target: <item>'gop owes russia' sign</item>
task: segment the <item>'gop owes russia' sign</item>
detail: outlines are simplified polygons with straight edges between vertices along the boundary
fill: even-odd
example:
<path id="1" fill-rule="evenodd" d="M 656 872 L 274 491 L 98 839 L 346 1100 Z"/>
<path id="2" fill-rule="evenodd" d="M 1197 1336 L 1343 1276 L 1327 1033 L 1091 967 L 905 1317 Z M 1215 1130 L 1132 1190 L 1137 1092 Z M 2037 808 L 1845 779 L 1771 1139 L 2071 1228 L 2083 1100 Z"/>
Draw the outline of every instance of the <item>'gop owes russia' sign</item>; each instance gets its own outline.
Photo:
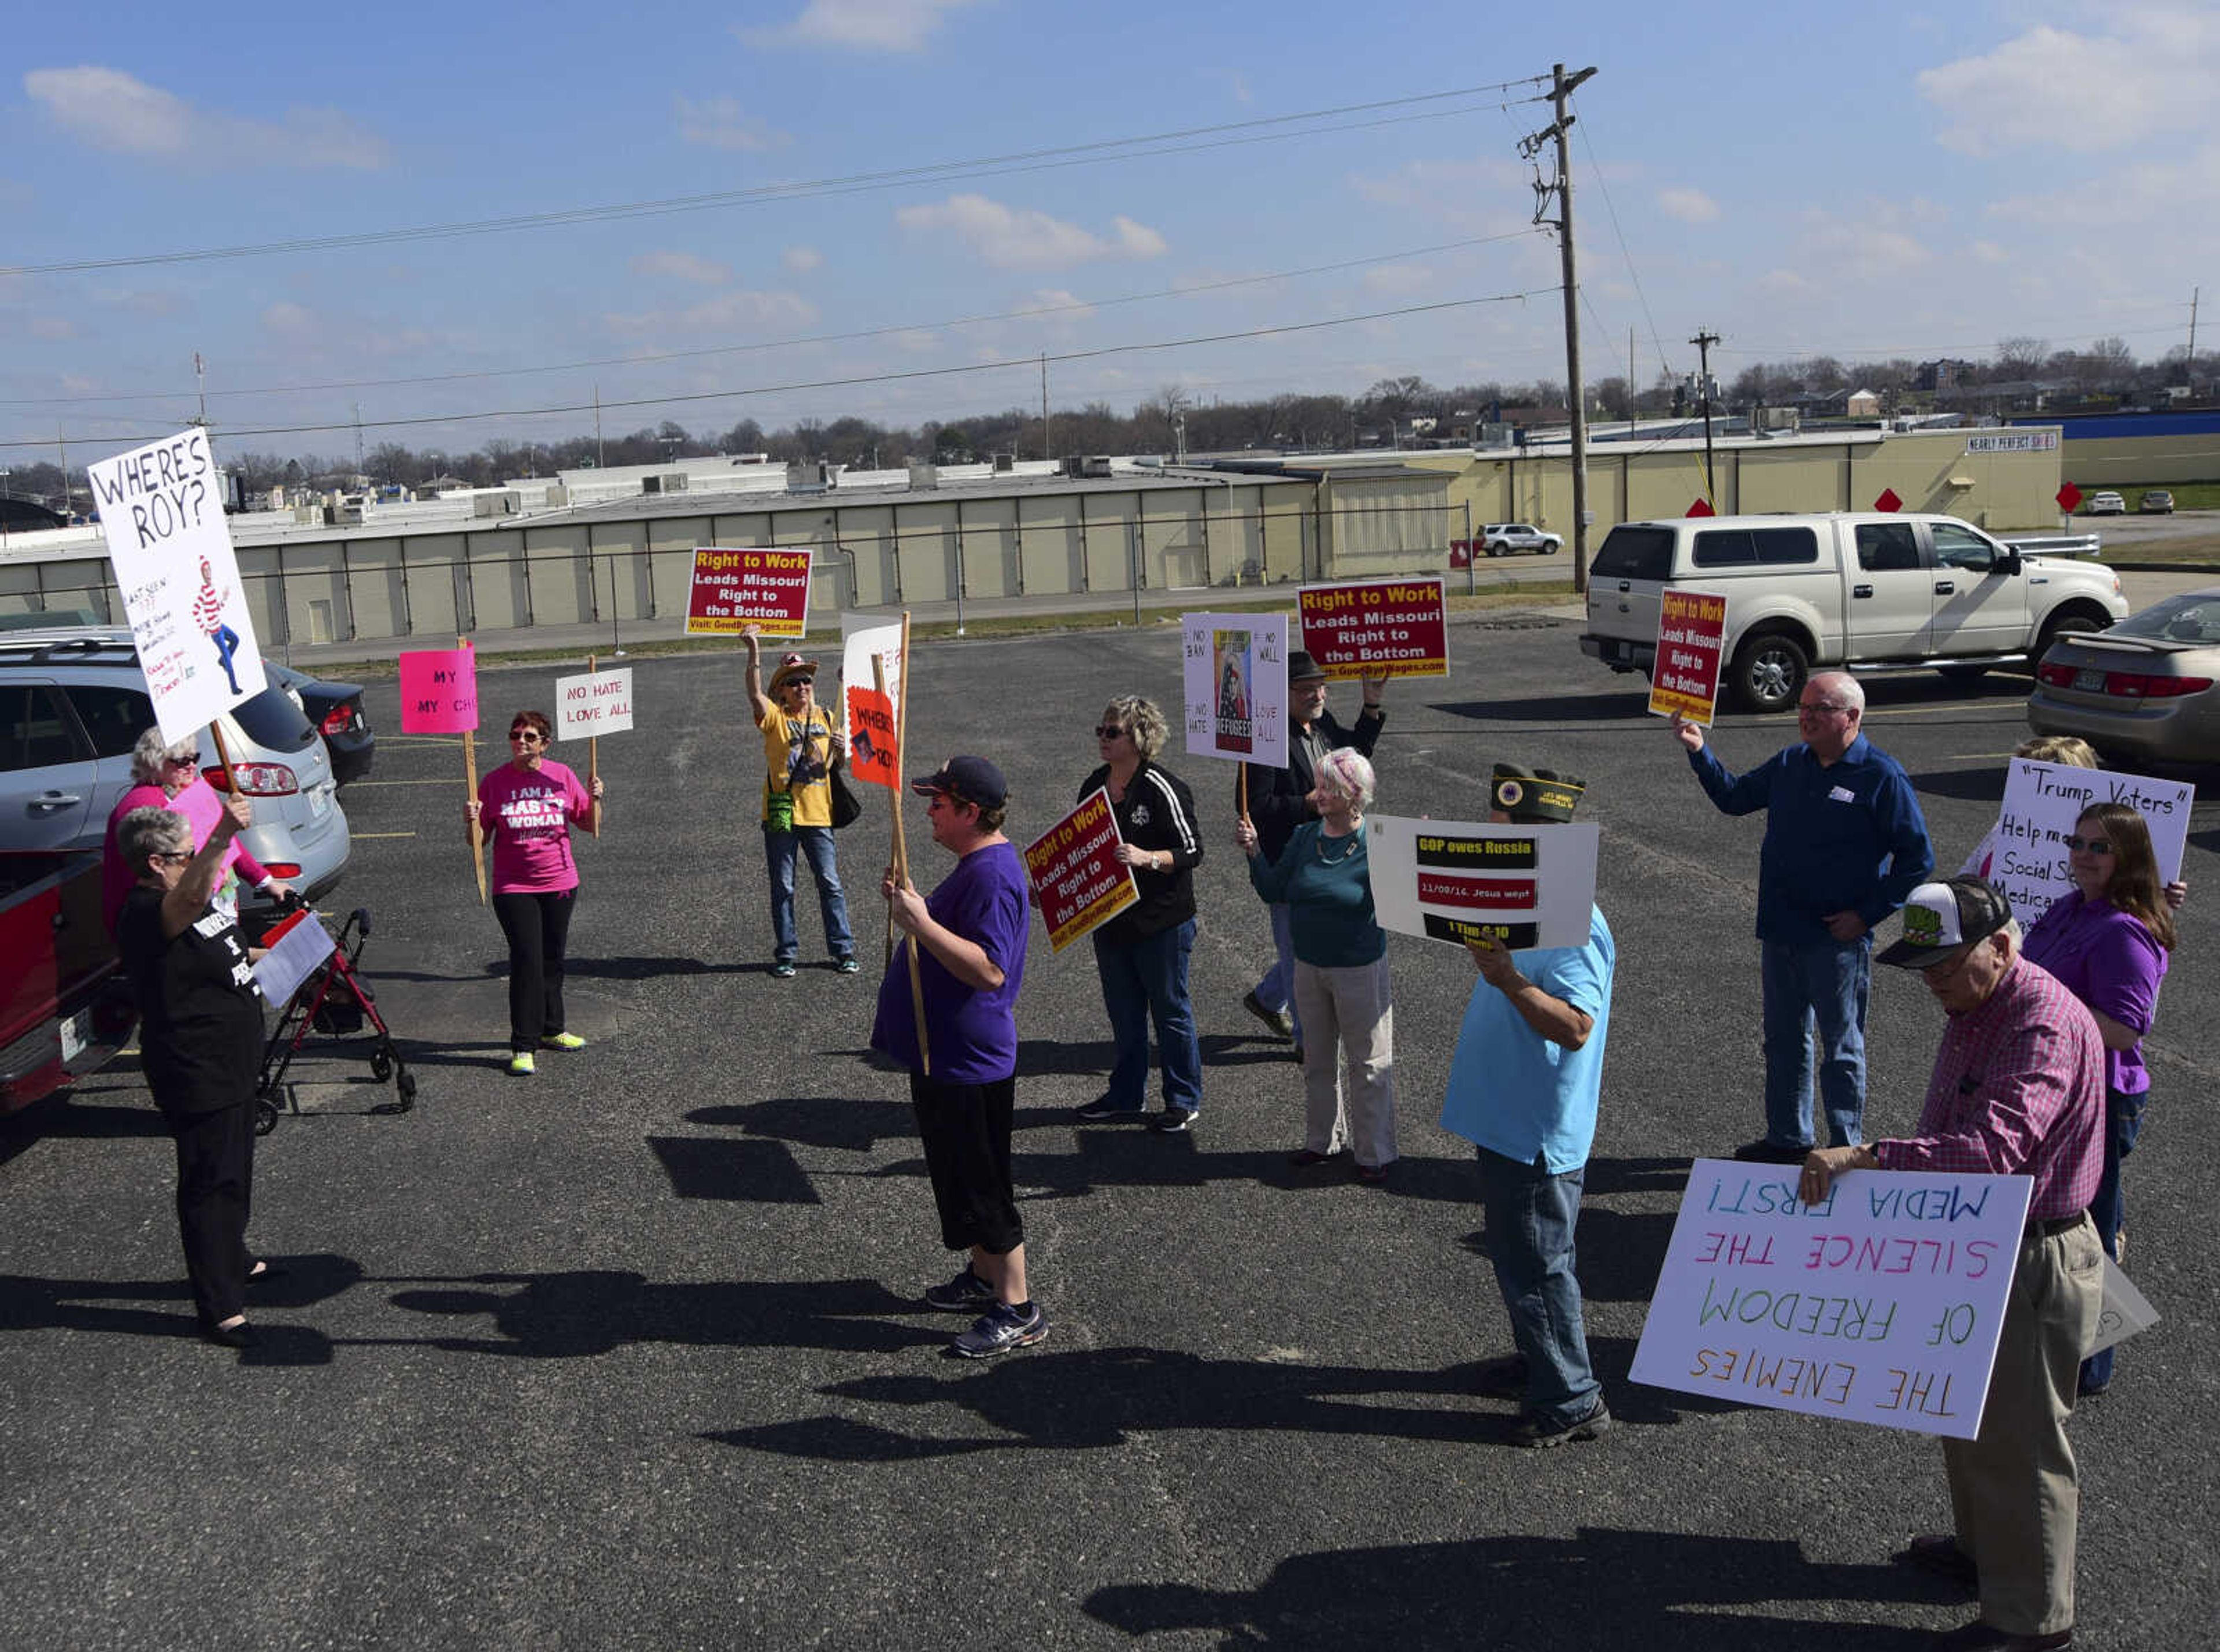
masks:
<path id="1" fill-rule="evenodd" d="M 1726 1400 L 1959 1438 L 1977 1434 L 2033 1184 L 2028 1177 L 1861 1170 L 1835 1176 L 1828 1198 L 1808 1206 L 1797 1197 L 1800 1169 L 1699 1159 L 1693 1166 L 1630 1375 L 1638 1382 Z"/>
<path id="2" fill-rule="evenodd" d="M 185 740 L 221 713 L 264 690 L 266 684 L 260 651 L 243 593 L 221 501 L 219 477 L 204 428 L 196 428 L 87 468 L 114 571 L 162 735 L 171 743 Z"/>

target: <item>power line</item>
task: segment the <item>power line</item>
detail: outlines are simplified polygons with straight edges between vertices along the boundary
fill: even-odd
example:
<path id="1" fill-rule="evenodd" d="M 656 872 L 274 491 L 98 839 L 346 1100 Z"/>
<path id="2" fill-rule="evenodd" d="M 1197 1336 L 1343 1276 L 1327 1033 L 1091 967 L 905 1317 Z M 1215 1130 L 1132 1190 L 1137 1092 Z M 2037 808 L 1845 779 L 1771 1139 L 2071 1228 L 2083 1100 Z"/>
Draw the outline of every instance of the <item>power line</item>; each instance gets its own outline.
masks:
<path id="1" fill-rule="evenodd" d="M 1605 200 L 1607 213 L 1645 319 L 1652 334 L 1653 346 L 1659 358 L 1662 371 L 1669 375 L 1671 368 L 1652 313 L 1622 229 L 1590 137 L 1584 127 L 1581 134 L 1599 190 Z M 1629 384 L 1630 396 L 1636 387 Z"/>
<path id="2" fill-rule="evenodd" d="M 1048 354 L 1045 360 L 1056 364 L 1277 336 L 1492 304 L 1518 302 L 1558 292 L 1555 286 L 1482 296 L 1444 301 L 1338 317 L 1177 339 L 1115 345 Z M 977 373 L 1036 369 L 1042 358 L 1038 353 L 998 362 L 970 364 L 602 402 L 602 409 L 654 408 L 809 390 L 949 377 Z M 386 429 L 584 413 L 596 406 L 589 402 L 360 421 L 361 429 Z M 357 428 L 355 420 L 323 423 L 225 429 L 226 439 L 319 433 Z M 72 439 L 92 445 L 137 440 L 134 436 L 80 435 Z M 0 441 L 0 448 L 41 446 L 44 441 Z"/>
<path id="3" fill-rule="evenodd" d="M 455 222 L 49 264 L 0 266 L 0 274 L 58 274 L 358 247 L 583 224 L 876 190 L 925 182 L 939 182 L 1182 153 L 1446 116 L 1494 104 L 1471 102 L 1539 84 L 1544 77 L 1141 135 L 903 168 L 683 196 L 636 201 Z M 1289 132 L 1260 132 L 1261 128 L 1288 126 L 1462 99 L 1465 107 Z M 1257 135 L 1225 140 L 1219 134 L 1246 132 Z"/>
<path id="4" fill-rule="evenodd" d="M 758 342 L 514 368 L 410 377 L 258 387 L 219 391 L 219 401 L 244 397 L 433 384 L 677 361 L 756 352 L 1094 310 L 1329 273 L 1529 237 L 1539 232 L 1530 228 L 1272 273 L 1233 277 L 1115 297 L 1086 300 L 936 321 L 911 322 Z M 0 407 L 57 407 L 163 399 L 185 391 L 150 391 L 66 397 L 0 399 Z"/>

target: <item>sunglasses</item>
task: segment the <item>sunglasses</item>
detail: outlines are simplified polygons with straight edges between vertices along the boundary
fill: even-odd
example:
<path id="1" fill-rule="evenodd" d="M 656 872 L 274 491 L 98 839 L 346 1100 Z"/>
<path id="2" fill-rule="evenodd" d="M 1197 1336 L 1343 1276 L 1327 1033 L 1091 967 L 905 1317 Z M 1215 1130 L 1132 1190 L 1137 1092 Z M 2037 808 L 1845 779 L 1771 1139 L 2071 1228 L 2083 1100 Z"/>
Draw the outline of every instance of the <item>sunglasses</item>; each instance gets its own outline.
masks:
<path id="1" fill-rule="evenodd" d="M 525 743 L 529 744 L 544 743 L 545 738 L 538 731 L 530 729 L 514 729 L 509 732 L 508 739 L 513 743 Z"/>
<path id="2" fill-rule="evenodd" d="M 781 686 L 783 690 L 801 688 L 810 688 L 814 686 L 814 678 L 808 676 L 795 676 L 788 678 Z"/>
<path id="3" fill-rule="evenodd" d="M 170 852 L 158 851 L 148 855 L 149 862 L 160 863 L 189 863 L 194 857 L 190 851 Z"/>
<path id="4" fill-rule="evenodd" d="M 2113 853 L 2113 845 L 2110 839 L 2099 838 L 2084 838 L 2078 835 L 2069 835 L 2064 839 L 2070 851 L 2106 856 Z"/>
<path id="5" fill-rule="evenodd" d="M 1096 726 L 1094 732 L 1101 740 L 1112 740 L 1120 738 L 1127 732 L 1122 727 L 1113 725 L 1101 725 Z"/>
<path id="6" fill-rule="evenodd" d="M 165 762 L 172 765 L 190 766 L 196 765 L 199 760 L 199 752 L 196 751 L 187 753 L 170 755 L 165 757 Z"/>

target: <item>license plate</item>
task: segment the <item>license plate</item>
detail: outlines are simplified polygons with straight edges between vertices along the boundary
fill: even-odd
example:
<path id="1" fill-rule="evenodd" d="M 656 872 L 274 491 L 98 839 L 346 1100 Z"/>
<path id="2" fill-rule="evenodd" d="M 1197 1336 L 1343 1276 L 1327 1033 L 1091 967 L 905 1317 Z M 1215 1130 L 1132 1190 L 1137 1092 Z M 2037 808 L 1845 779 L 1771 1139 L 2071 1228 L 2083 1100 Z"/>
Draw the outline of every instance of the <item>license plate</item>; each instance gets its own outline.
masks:
<path id="1" fill-rule="evenodd" d="M 62 1061 L 65 1065 L 78 1058 L 90 1043 L 92 1038 L 91 1012 L 89 1007 L 59 1023 L 59 1035 Z"/>
<path id="2" fill-rule="evenodd" d="M 2073 685 L 2076 690 L 2090 692 L 2101 692 L 2104 689 L 2106 673 L 2102 668 L 2080 668 L 2076 670 Z"/>
<path id="3" fill-rule="evenodd" d="M 331 788 L 320 784 L 311 789 L 309 795 L 309 809 L 311 820 L 321 820 L 329 811 L 331 805 Z"/>

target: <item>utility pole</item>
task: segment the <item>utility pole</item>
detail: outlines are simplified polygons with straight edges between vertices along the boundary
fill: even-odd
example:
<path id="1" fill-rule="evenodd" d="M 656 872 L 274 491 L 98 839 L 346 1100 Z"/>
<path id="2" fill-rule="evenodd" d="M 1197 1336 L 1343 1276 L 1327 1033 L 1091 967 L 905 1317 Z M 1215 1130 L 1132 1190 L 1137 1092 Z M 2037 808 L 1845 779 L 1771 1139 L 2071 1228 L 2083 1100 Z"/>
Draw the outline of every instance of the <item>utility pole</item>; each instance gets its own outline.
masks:
<path id="1" fill-rule="evenodd" d="M 2195 341 L 2199 298 L 2202 288 L 2192 288 L 2192 312 L 2190 320 L 2186 382 L 2189 391 L 2189 401 L 2195 401 Z"/>
<path id="2" fill-rule="evenodd" d="M 1708 348 L 1720 340 L 1720 336 L 1703 330 L 1688 342 L 1699 349 L 1699 391 L 1704 423 L 1705 449 L 1705 491 L 1706 502 L 1716 512 L 1718 506 L 1714 481 L 1711 388 L 1712 379 L 1708 371 Z"/>
<path id="3" fill-rule="evenodd" d="M 65 423 L 58 421 L 58 445 L 61 469 L 63 499 L 63 511 L 65 519 L 74 517 L 73 502 L 68 474 L 66 451 Z"/>
<path id="4" fill-rule="evenodd" d="M 363 473 L 365 465 L 364 438 L 361 423 L 361 412 L 359 401 L 352 407 L 355 436 L 355 447 L 358 476 Z"/>
<path id="5" fill-rule="evenodd" d="M 194 365 L 198 390 L 199 415 L 196 422 L 204 430 L 208 425 L 205 401 L 205 384 L 203 359 L 200 352 L 196 352 L 194 357 Z"/>
<path id="6" fill-rule="evenodd" d="M 1598 72 L 1593 65 L 1568 75 L 1561 62 L 1553 66 L 1552 99 L 1556 118 L 1550 128 L 1519 140 L 1521 157 L 1531 162 L 1547 142 L 1555 140 L 1556 178 L 1543 183 L 1537 170 L 1536 223 L 1549 223 L 1556 230 L 1560 246 L 1565 328 L 1572 461 L 1573 514 L 1573 588 L 1577 594 L 1587 589 L 1587 433 L 1578 323 L 1578 297 L 1568 134 L 1575 118 L 1568 113 L 1567 103 L 1571 92 Z M 1552 194 L 1556 196 L 1559 215 L 1553 221 L 1543 216 Z"/>
<path id="7" fill-rule="evenodd" d="M 1048 381 L 1045 354 L 1045 349 L 1040 355 L 1044 458 L 1053 459 L 1054 456 L 1050 433 L 1050 410 Z M 2193 327 L 2192 323 L 2192 352 L 2193 348 Z"/>
<path id="8" fill-rule="evenodd" d="M 594 401 L 596 437 L 597 468 L 606 468 L 606 453 L 602 433 L 602 412 L 597 383 L 594 386 Z"/>

